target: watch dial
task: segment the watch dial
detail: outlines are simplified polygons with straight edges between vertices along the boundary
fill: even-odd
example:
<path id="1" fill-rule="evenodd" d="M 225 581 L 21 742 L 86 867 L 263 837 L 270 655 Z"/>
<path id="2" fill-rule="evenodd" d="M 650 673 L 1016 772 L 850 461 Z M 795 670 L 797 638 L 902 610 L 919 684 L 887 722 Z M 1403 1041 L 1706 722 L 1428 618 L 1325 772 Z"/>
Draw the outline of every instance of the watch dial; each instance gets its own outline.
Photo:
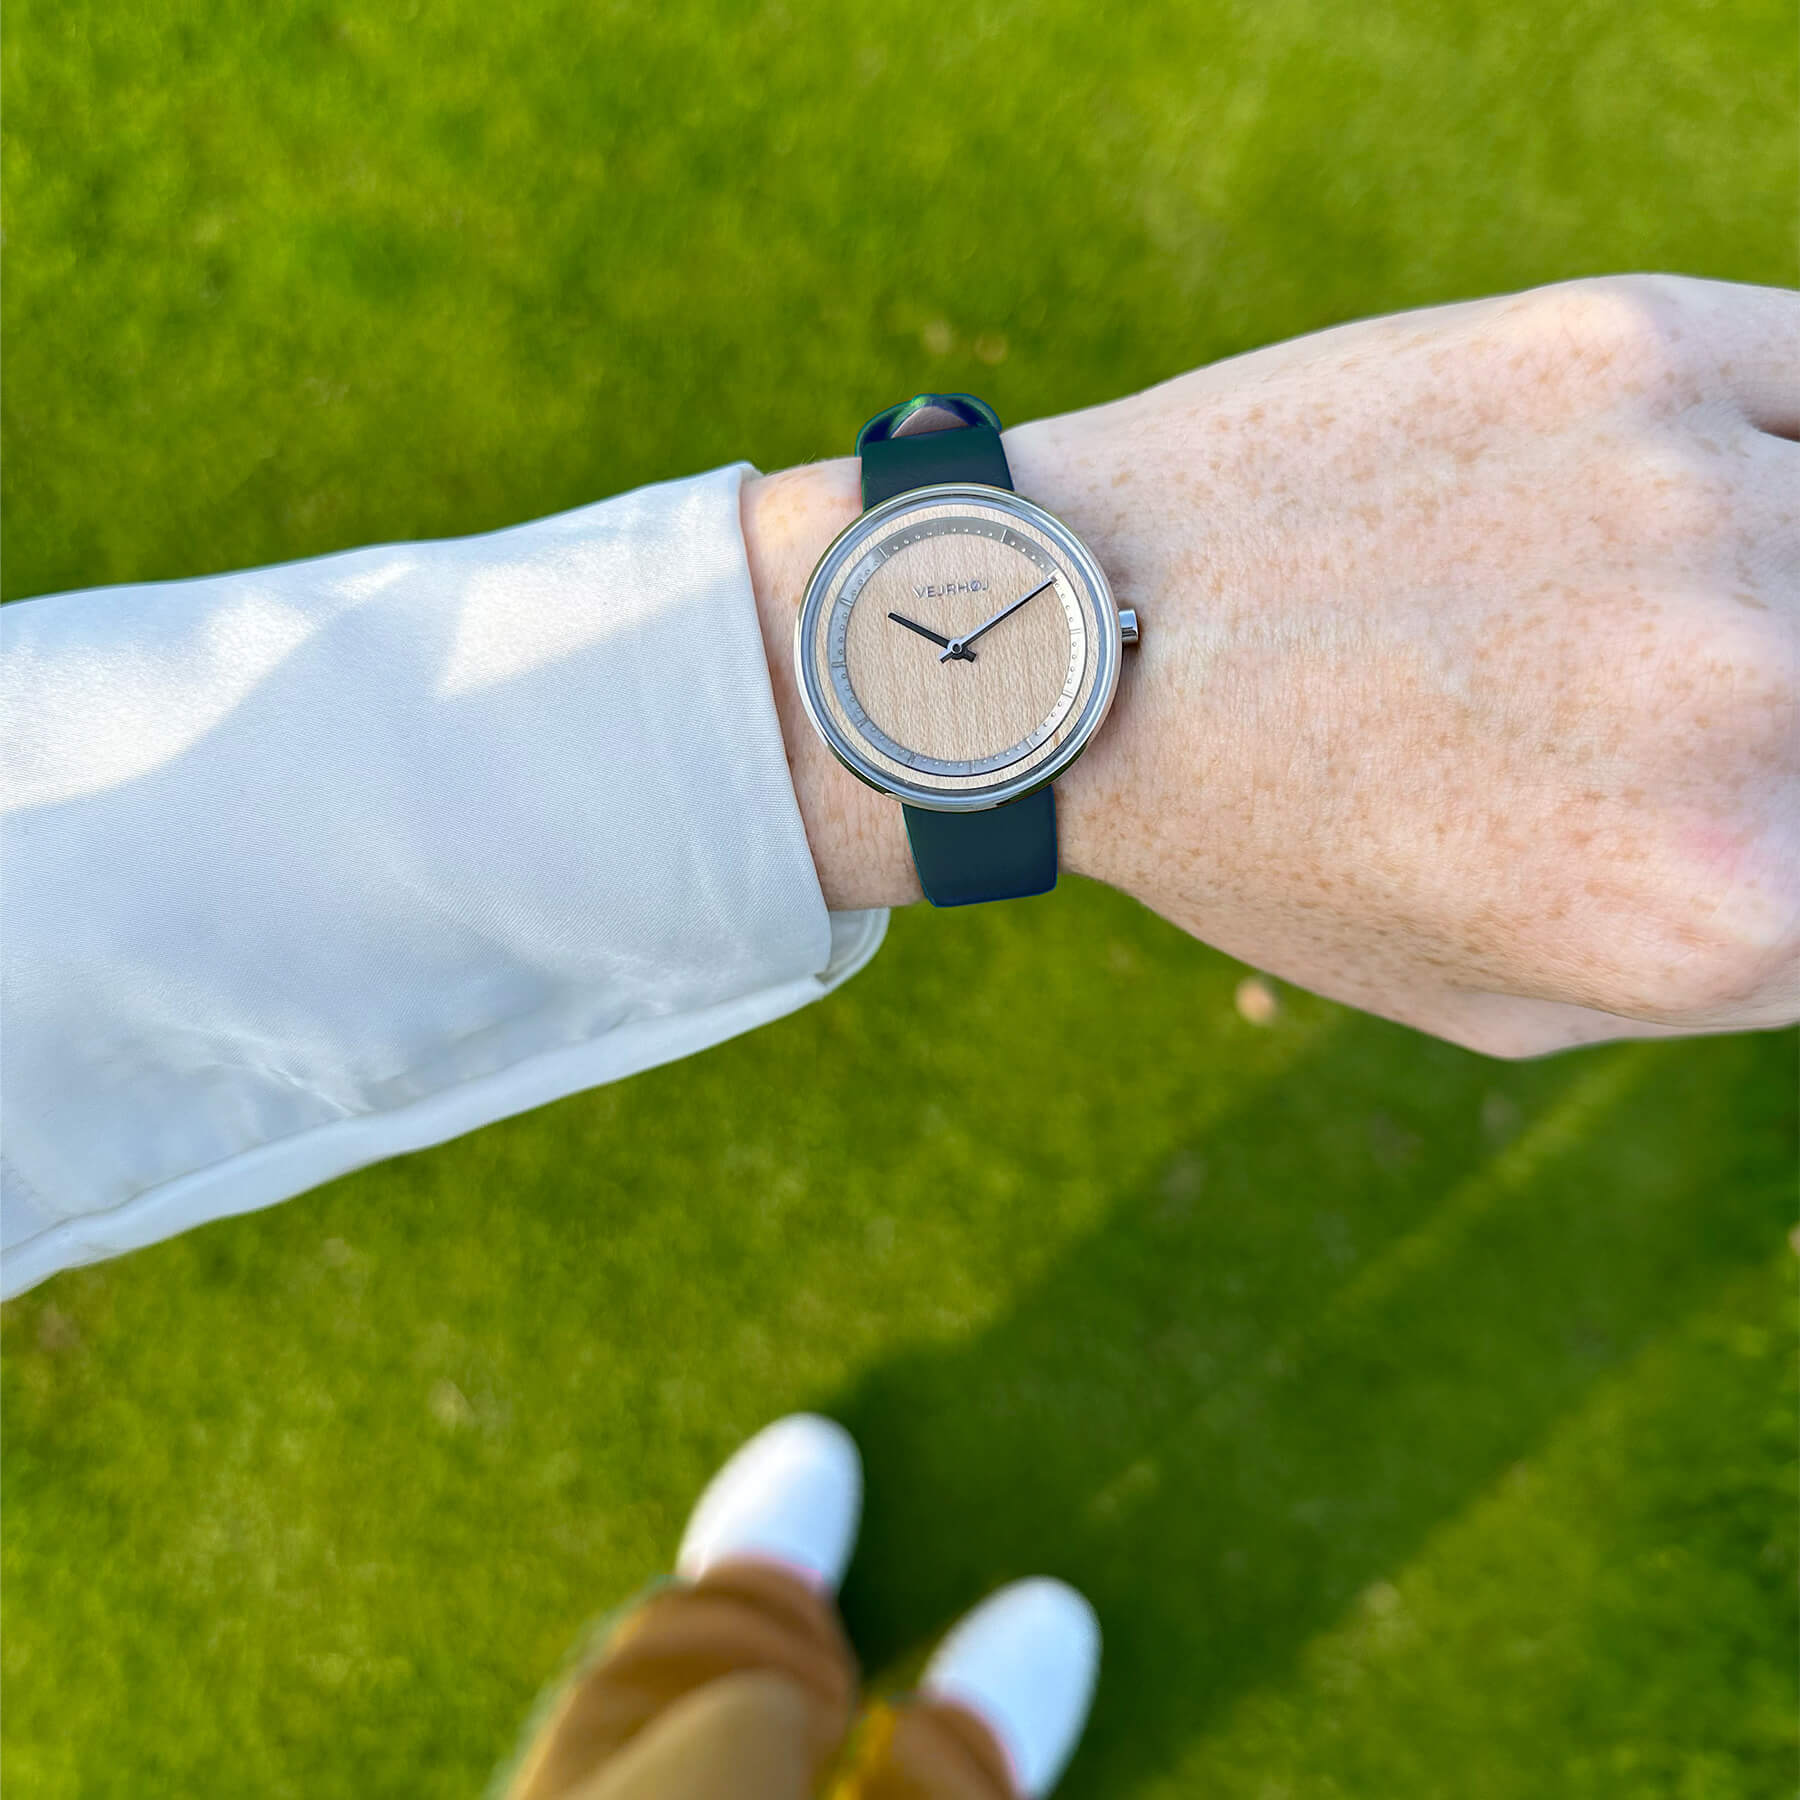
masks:
<path id="1" fill-rule="evenodd" d="M 1096 564 L 1070 532 L 1030 503 L 989 490 L 931 490 L 877 507 L 837 541 L 814 574 L 801 620 L 800 659 L 809 708 L 828 741 L 864 778 L 926 804 L 992 805 L 992 790 L 1034 785 L 1071 759 L 1105 710 L 1116 668 L 1117 617 Z"/>

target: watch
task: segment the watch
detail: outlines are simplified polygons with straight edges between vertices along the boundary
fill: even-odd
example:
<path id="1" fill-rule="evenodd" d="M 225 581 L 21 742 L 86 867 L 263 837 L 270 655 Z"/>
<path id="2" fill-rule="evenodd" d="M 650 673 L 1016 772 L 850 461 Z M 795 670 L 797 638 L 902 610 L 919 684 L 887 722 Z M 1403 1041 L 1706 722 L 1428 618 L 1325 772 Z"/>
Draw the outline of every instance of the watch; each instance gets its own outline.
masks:
<path id="1" fill-rule="evenodd" d="M 809 719 L 836 757 L 857 777 L 900 802 L 920 884 L 933 905 L 949 906 L 1042 893 L 1054 887 L 1059 867 L 1053 782 L 1088 745 L 1113 705 L 1124 647 L 1139 640 L 1137 616 L 1118 609 L 1099 561 L 1069 526 L 1013 490 L 996 414 L 972 395 L 921 395 L 876 415 L 857 435 L 864 512 L 828 547 L 809 579 L 796 628 L 797 682 Z"/>

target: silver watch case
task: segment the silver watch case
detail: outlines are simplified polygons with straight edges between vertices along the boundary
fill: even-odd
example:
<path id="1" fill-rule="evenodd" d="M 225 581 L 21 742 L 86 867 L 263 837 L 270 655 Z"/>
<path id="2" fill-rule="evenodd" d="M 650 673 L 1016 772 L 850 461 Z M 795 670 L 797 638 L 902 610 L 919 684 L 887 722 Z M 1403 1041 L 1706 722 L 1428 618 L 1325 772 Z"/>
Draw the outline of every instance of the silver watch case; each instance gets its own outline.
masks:
<path id="1" fill-rule="evenodd" d="M 1048 511 L 1012 491 L 976 483 L 946 483 L 912 489 L 889 498 L 861 514 L 829 545 L 809 578 L 795 628 L 795 670 L 801 698 L 811 724 L 839 761 L 865 784 L 908 805 L 932 811 L 977 812 L 996 808 L 1050 784 L 1077 760 L 1107 716 L 1116 693 L 1122 657 L 1120 614 L 1107 579 L 1094 555 L 1072 529 Z M 811 651 L 823 608 L 839 573 L 855 557 L 864 541 L 913 509 L 962 499 L 1014 514 L 1050 538 L 1085 582 L 1099 612 L 1091 638 L 1100 668 L 1080 714 L 1056 752 L 1022 778 L 952 792 L 906 783 L 877 768 L 839 728 L 821 694 Z"/>

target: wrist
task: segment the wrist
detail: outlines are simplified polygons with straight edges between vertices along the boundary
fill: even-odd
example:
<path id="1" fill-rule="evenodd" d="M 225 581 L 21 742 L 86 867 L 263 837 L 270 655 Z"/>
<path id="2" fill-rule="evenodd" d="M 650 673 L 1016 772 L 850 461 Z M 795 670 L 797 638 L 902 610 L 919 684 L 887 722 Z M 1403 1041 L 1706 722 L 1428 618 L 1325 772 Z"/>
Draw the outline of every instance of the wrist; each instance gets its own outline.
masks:
<path id="1" fill-rule="evenodd" d="M 836 909 L 906 904 L 921 898 L 899 803 L 858 780 L 830 753 L 805 714 L 793 673 L 793 629 L 808 578 L 827 546 L 862 510 L 858 463 L 843 457 L 751 479 L 743 486 L 742 515 L 750 570 L 774 694 L 795 791 L 827 904 Z M 1118 406 L 1038 421 L 1003 434 L 1016 490 L 1061 518 L 1094 550 L 1121 606 L 1140 605 L 1157 584 L 1129 464 L 1131 432 L 1111 429 Z M 1145 850 L 1129 804 L 1154 735 L 1137 716 L 1165 665 L 1152 618 L 1144 645 L 1126 658 L 1113 710 L 1089 747 L 1055 783 L 1061 870 L 1125 885 Z"/>
<path id="2" fill-rule="evenodd" d="M 1144 640 L 1124 658 L 1112 710 L 1084 753 L 1056 782 L 1060 869 L 1126 887 L 1133 860 L 1132 798 L 1154 738 L 1142 716 L 1149 691 L 1159 685 L 1169 649 L 1153 603 L 1157 583 L 1146 563 L 1147 543 L 1124 437 L 1107 430 L 1108 407 L 1036 421 L 1003 434 L 1016 489 L 1067 524 L 1094 551 L 1120 608 L 1135 607 L 1145 619 Z"/>
<path id="3" fill-rule="evenodd" d="M 820 739 L 805 712 L 795 680 L 793 649 L 795 623 L 809 575 L 827 546 L 862 511 L 858 463 L 854 458 L 840 458 L 749 479 L 742 489 L 741 512 L 749 567 L 775 702 L 796 797 L 827 907 L 844 910 L 908 904 L 920 898 L 899 804 L 852 776 Z"/>

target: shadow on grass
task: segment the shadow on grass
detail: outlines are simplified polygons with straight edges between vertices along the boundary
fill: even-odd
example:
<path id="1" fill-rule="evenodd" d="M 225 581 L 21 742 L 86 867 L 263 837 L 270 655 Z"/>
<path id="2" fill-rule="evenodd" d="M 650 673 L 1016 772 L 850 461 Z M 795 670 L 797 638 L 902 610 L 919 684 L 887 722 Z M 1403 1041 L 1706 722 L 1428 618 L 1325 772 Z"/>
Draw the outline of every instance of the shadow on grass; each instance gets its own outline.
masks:
<path id="1" fill-rule="evenodd" d="M 1590 1383 L 1765 1247 L 1779 1228 L 1786 1119 L 1780 1061 L 1766 1040 L 1611 1046 L 1543 1064 L 1504 1067 L 1359 1019 L 1307 1063 L 1178 1155 L 1053 1267 L 1013 1311 L 967 1340 L 922 1349 L 878 1368 L 833 1406 L 865 1447 L 869 1508 L 845 1608 L 870 1670 L 902 1677 L 946 1622 L 999 1582 L 1039 1570 L 1064 1575 L 1093 1599 L 1106 1631 L 1105 1670 L 1089 1734 L 1062 1792 L 1119 1795 L 1161 1770 L 1238 1696 L 1289 1668 L 1301 1647 L 1532 1446 Z M 1747 1081 L 1760 1095 L 1757 1130 L 1721 1147 L 1709 1108 Z M 1696 1057 L 1736 1059 L 1725 1080 L 1693 1081 Z M 1436 1131 L 1409 1131 L 1422 1097 Z M 1461 1142 L 1443 1121 L 1471 1121 Z"/>

